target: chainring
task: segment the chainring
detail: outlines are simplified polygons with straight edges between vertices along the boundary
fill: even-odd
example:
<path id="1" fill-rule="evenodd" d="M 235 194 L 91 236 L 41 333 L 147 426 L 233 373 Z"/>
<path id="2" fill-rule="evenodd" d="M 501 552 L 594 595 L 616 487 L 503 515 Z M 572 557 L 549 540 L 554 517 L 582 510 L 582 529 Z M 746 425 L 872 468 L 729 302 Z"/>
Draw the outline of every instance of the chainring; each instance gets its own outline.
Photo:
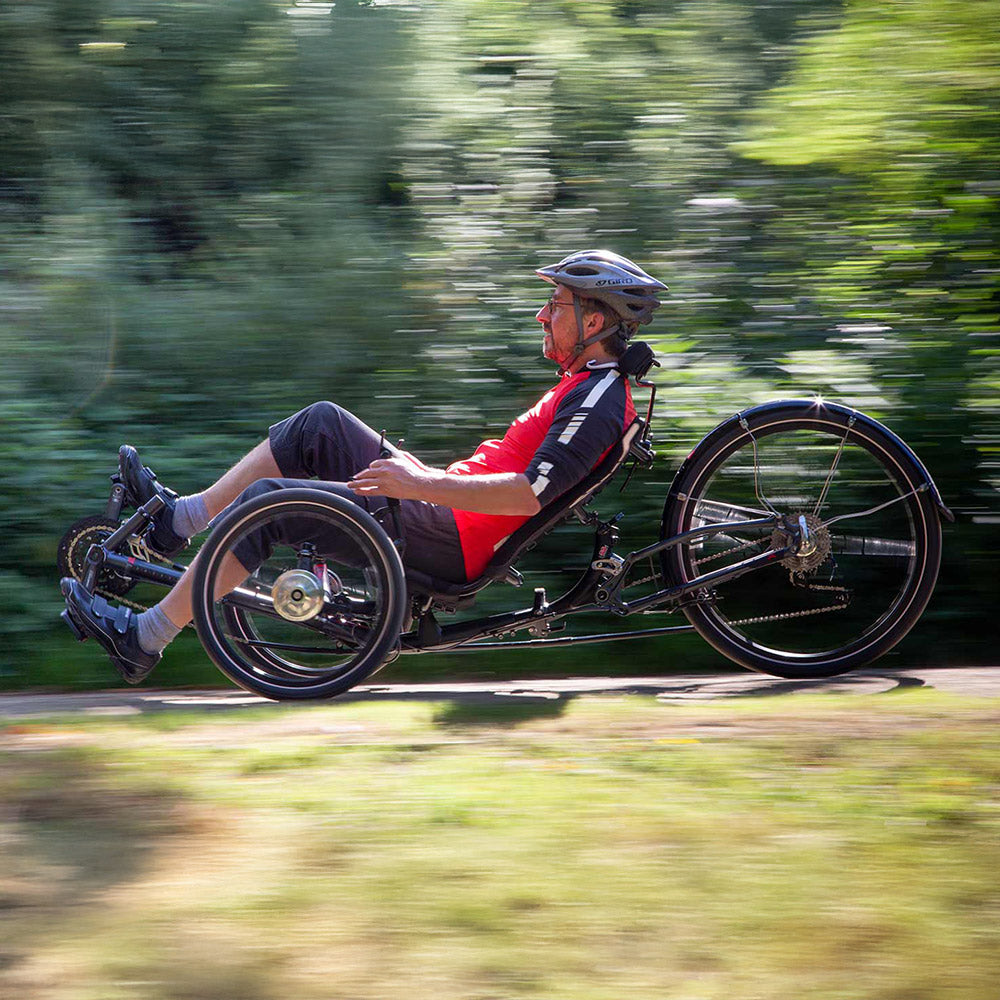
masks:
<path id="1" fill-rule="evenodd" d="M 74 522 L 61 539 L 57 551 L 57 563 L 60 575 L 82 582 L 86 567 L 86 555 L 92 545 L 102 543 L 120 526 L 102 515 L 93 515 Z M 96 589 L 108 596 L 120 597 L 128 593 L 137 582 L 103 566 L 98 575 Z"/>

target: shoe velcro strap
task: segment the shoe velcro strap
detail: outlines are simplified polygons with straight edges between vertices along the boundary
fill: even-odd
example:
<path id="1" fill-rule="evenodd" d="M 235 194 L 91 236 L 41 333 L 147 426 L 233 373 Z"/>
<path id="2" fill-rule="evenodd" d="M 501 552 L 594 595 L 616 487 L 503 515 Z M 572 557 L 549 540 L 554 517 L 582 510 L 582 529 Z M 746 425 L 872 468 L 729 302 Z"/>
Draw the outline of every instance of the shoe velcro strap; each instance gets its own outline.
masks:
<path id="1" fill-rule="evenodd" d="M 114 616 L 113 623 L 116 630 L 123 635 L 127 632 L 129 622 L 132 614 L 131 609 L 125 606 L 120 606 L 114 609 Z"/>
<path id="2" fill-rule="evenodd" d="M 92 603 L 92 612 L 107 620 L 117 632 L 124 635 L 126 633 L 131 615 L 131 609 L 125 606 L 114 606 L 110 604 L 100 595 L 94 595 Z"/>

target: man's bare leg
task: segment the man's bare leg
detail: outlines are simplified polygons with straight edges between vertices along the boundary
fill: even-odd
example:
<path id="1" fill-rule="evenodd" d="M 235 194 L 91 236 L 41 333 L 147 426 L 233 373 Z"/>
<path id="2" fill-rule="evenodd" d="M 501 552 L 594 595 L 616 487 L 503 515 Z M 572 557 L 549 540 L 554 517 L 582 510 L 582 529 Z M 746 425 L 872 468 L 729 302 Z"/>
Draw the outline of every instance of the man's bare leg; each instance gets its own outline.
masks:
<path id="1" fill-rule="evenodd" d="M 215 517 L 249 486 L 260 479 L 281 477 L 282 474 L 272 454 L 268 440 L 264 440 L 245 456 L 202 494 L 210 517 Z"/>
<path id="2" fill-rule="evenodd" d="M 202 494 L 209 516 L 215 517 L 252 484 L 260 479 L 281 477 L 281 472 L 272 454 L 269 443 L 266 439 L 259 444 Z M 185 626 L 193 617 L 192 611 L 191 588 L 193 577 L 192 569 L 197 561 L 197 555 L 179 581 L 158 605 L 170 621 L 179 628 Z M 227 554 L 223 560 L 217 583 L 216 596 L 224 595 L 244 581 L 248 573 L 234 556 Z"/>
<path id="3" fill-rule="evenodd" d="M 192 602 L 192 584 L 194 567 L 201 554 L 195 558 L 177 583 L 158 605 L 170 621 L 180 629 L 193 619 Z M 248 572 L 232 553 L 227 553 L 223 558 L 216 582 L 216 598 L 223 596 L 241 584 L 248 577 Z"/>

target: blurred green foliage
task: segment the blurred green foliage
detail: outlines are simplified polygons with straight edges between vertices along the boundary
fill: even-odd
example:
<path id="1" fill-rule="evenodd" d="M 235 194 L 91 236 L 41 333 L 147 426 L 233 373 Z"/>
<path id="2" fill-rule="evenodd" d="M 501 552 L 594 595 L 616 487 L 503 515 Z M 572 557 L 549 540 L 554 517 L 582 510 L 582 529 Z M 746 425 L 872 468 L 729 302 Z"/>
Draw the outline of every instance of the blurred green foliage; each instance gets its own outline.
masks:
<path id="1" fill-rule="evenodd" d="M 554 378 L 540 362 L 534 312 L 546 297 L 531 269 L 582 246 L 606 245 L 634 257 L 671 285 L 671 297 L 648 335 L 664 362 L 657 430 L 662 462 L 626 499 L 625 547 L 652 539 L 672 467 L 705 431 L 735 409 L 776 396 L 824 393 L 882 418 L 922 456 L 960 520 L 948 529 L 941 585 L 911 652 L 927 660 L 993 656 L 1000 388 L 997 347 L 1000 213 L 1000 25 L 988 0 L 773 0 L 766 2 L 647 0 L 374 0 L 370 1 L 26 0 L 0 8 L 0 447 L 4 456 L 0 503 L 0 682 L 8 686 L 67 678 L 85 661 L 95 683 L 108 676 L 62 636 L 53 560 L 67 523 L 102 509 L 118 443 L 133 441 L 166 481 L 183 492 L 201 488 L 258 439 L 270 422 L 318 398 L 333 398 L 440 464 L 498 432 Z M 569 563 L 581 555 L 579 535 L 550 542 Z M 618 647 L 593 647 L 590 663 L 605 672 Z"/>

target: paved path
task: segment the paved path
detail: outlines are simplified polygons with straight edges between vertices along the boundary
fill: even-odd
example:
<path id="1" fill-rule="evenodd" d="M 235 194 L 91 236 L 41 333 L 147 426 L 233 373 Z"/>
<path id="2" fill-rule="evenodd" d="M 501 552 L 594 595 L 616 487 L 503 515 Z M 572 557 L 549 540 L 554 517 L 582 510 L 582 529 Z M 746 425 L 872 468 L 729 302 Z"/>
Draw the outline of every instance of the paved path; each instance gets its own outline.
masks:
<path id="1" fill-rule="evenodd" d="M 952 693 L 978 697 L 1000 697 L 1000 667 L 955 668 L 871 669 L 833 678 L 811 681 L 785 680 L 748 672 L 705 675 L 680 675 L 627 678 L 580 678 L 487 682 L 363 685 L 335 700 L 339 703 L 350 701 L 423 700 L 489 702 L 515 698 L 539 700 L 565 698 L 579 695 L 634 693 L 652 695 L 666 702 L 691 702 L 797 692 L 833 692 L 868 696 L 904 687 L 931 687 Z M 123 715 L 176 710 L 230 711 L 270 705 L 277 711 L 293 709 L 300 703 L 276 704 L 239 690 L 126 689 L 85 693 L 0 695 L 0 718 L 18 718 L 75 712 L 91 715 Z"/>

